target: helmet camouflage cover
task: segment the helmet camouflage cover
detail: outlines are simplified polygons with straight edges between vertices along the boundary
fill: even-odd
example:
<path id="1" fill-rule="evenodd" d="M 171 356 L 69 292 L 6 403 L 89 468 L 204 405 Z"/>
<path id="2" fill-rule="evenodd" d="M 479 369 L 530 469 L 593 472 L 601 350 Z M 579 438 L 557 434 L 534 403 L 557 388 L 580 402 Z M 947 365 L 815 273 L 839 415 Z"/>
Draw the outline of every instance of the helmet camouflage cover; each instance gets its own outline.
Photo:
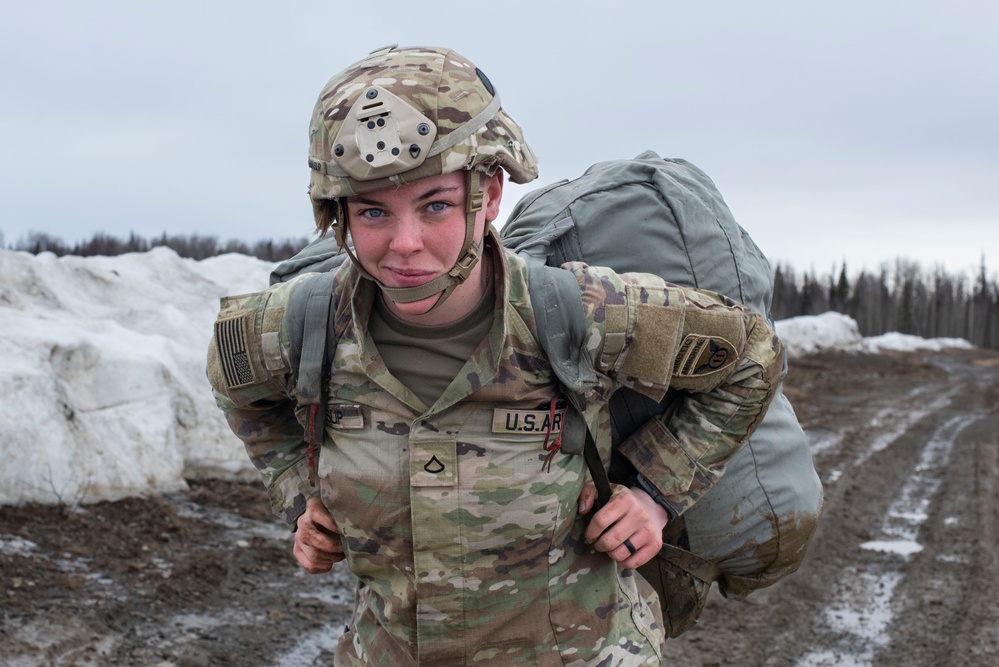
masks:
<path id="1" fill-rule="evenodd" d="M 526 183 L 537 177 L 537 162 L 518 125 L 503 111 L 490 81 L 472 63 L 452 50 L 430 47 L 399 48 L 392 46 L 377 50 L 335 76 L 324 86 L 314 110 L 310 128 L 309 166 L 312 170 L 309 190 L 319 231 L 325 232 L 333 221 L 322 202 L 407 183 L 419 179 L 462 170 L 474 170 L 490 174 L 501 166 L 515 183 Z"/>

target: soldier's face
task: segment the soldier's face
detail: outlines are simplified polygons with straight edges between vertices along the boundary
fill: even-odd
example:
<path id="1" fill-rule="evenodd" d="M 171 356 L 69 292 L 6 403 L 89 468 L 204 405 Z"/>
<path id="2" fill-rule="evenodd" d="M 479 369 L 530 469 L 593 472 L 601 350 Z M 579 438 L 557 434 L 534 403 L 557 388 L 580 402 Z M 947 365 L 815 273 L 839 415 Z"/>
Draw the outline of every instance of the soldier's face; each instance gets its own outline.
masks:
<path id="1" fill-rule="evenodd" d="M 454 172 L 424 179 L 395 188 L 388 188 L 348 198 L 347 203 L 349 224 L 356 255 L 365 270 L 381 283 L 390 287 L 411 287 L 421 285 L 451 270 L 461 251 L 465 234 L 466 172 Z M 393 312 L 405 320 L 425 324 L 439 324 L 454 321 L 473 309 L 481 299 L 483 262 L 479 262 L 467 280 L 437 309 L 428 313 L 437 301 L 438 294 L 413 303 L 397 303 L 385 298 Z M 476 216 L 474 240 L 480 243 L 486 224 L 497 218 L 502 192 L 502 172 L 498 172 L 483 184 L 483 206 Z"/>

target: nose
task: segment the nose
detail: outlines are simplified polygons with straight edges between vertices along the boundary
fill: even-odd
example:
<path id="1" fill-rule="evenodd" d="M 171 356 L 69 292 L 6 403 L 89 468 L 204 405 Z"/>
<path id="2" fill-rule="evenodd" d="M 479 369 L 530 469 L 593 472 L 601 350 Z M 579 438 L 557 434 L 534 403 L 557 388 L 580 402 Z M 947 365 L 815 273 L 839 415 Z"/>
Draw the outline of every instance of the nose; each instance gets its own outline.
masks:
<path id="1" fill-rule="evenodd" d="M 404 215 L 399 217 L 395 227 L 393 237 L 389 248 L 394 252 L 401 255 L 408 255 L 423 249 L 422 235 L 423 231 L 421 224 L 414 216 L 408 215 Z"/>

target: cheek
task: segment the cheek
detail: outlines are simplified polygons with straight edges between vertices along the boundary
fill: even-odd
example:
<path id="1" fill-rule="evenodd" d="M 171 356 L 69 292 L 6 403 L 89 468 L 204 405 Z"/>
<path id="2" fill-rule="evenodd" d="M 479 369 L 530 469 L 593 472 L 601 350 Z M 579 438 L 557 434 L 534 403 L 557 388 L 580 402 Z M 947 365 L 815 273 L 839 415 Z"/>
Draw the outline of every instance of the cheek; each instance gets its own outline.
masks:
<path id="1" fill-rule="evenodd" d="M 442 248 L 442 253 L 451 259 L 452 263 L 458 260 L 463 244 L 465 233 L 464 220 L 461 225 L 455 225 L 450 228 L 447 233 L 441 235 L 439 247 Z"/>
<path id="2" fill-rule="evenodd" d="M 448 267 L 452 266 L 459 256 L 464 240 L 465 231 L 464 214 L 459 218 L 450 219 L 446 224 L 439 224 L 428 225 L 424 230 L 422 238 L 423 250 Z"/>
<path id="3" fill-rule="evenodd" d="M 359 226 L 350 228 L 350 238 L 353 243 L 355 256 L 360 260 L 365 269 L 370 270 L 370 268 L 384 252 L 383 246 L 384 242 L 379 234 Z"/>

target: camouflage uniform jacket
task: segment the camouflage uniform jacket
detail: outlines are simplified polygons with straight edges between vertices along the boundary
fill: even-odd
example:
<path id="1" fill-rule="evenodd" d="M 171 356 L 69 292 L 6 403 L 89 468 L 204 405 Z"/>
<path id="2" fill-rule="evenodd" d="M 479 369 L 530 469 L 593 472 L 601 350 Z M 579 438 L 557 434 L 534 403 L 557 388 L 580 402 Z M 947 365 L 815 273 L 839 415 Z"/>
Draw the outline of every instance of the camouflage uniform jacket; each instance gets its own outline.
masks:
<path id="1" fill-rule="evenodd" d="M 554 441 L 565 415 L 556 381 L 538 345 L 523 259 L 504 250 L 494 254 L 499 273 L 492 329 L 439 400 L 429 407 L 387 371 L 366 328 L 377 289 L 346 264 L 339 271 L 334 289 L 339 335 L 332 365 L 329 427 L 317 463 L 321 497 L 342 532 L 347 564 L 359 580 L 353 623 L 338 645 L 336 665 L 467 664 L 500 665 L 659 665 L 664 634 L 655 594 L 641 577 L 591 549 L 583 540 L 585 521 L 575 506 L 587 475 L 583 457 L 558 452 L 544 469 L 546 434 Z M 606 400 L 618 386 L 628 386 L 658 400 L 670 384 L 700 390 L 673 416 L 660 442 L 632 442 L 626 455 L 674 507 L 683 508 L 699 498 L 759 421 L 774 389 L 781 362 L 781 345 L 761 318 L 717 295 L 678 288 L 648 274 L 618 275 L 608 270 L 569 264 L 581 287 L 590 335 L 586 346 L 601 376 L 584 415 L 606 460 L 609 455 L 610 427 Z M 302 281 L 298 278 L 260 293 L 225 299 L 209 356 L 209 371 L 219 405 L 263 476 L 276 512 L 293 524 L 316 489 L 309 488 L 301 409 L 296 406 L 287 335 L 281 323 L 288 297 Z M 730 344 L 732 359 L 707 379 L 690 365 L 698 358 L 691 346 L 703 339 Z"/>

